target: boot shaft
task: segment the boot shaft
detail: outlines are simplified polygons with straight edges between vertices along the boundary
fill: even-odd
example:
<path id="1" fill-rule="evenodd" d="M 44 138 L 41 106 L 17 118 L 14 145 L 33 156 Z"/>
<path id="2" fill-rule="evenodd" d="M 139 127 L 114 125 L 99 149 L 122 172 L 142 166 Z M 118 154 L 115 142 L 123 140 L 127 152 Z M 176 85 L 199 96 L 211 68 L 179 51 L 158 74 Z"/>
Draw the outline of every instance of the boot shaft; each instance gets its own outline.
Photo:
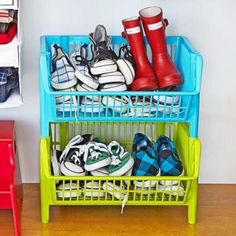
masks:
<path id="1" fill-rule="evenodd" d="M 154 90 L 158 88 L 158 86 L 156 78 L 153 70 L 150 64 L 146 54 L 146 48 L 144 42 L 143 34 L 142 29 L 140 23 L 140 19 L 137 17 L 131 17 L 133 18 L 129 18 L 122 20 L 123 27 L 125 32 L 124 31 L 125 36 L 128 41 L 131 48 L 131 51 L 133 55 L 135 63 L 135 79 L 131 87 L 132 90 Z"/>
<path id="2" fill-rule="evenodd" d="M 166 39 L 165 34 L 165 30 L 166 26 L 168 23 L 166 19 L 163 19 L 163 13 L 161 8 L 157 7 L 149 7 L 143 9 L 139 11 L 139 13 L 142 23 L 143 26 L 151 48 L 153 53 L 157 52 L 159 53 L 163 53 L 167 52 Z"/>
<path id="3" fill-rule="evenodd" d="M 141 27 L 140 21 L 138 17 L 131 17 L 133 18 L 129 18 L 122 20 L 122 22 L 125 32 L 125 36 L 127 39 L 131 47 L 132 55 L 133 53 L 136 64 L 140 63 L 139 62 L 139 60 L 146 60 L 146 49 L 144 43 L 143 33 Z"/>
<path id="4" fill-rule="evenodd" d="M 158 7 L 149 7 L 141 10 L 139 13 L 144 29 L 152 51 L 152 59 L 153 57 L 152 63 L 155 73 L 157 77 L 160 89 L 163 89 L 167 87 L 179 85 L 183 82 L 181 76 L 179 72 L 173 63 L 168 53 L 167 48 L 165 33 L 165 29 L 168 23 L 166 19 L 163 19 L 162 9 Z"/>

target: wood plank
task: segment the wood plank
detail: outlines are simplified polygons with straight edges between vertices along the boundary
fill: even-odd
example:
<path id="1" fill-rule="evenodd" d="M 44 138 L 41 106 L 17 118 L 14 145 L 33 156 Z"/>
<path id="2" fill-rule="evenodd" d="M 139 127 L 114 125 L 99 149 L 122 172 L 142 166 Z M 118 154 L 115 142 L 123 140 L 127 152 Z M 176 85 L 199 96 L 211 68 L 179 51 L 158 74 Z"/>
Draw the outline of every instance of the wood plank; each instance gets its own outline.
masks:
<path id="1" fill-rule="evenodd" d="M 193 235 L 210 236 L 235 235 L 236 229 L 236 185 L 199 185 L 199 191 L 198 221 L 196 225 L 189 225 L 187 222 L 187 207 L 141 207 L 127 206 L 123 215 L 120 215 L 120 206 L 103 206 L 51 207 L 49 224 L 41 224 L 40 219 L 40 209 L 39 184 L 24 184 L 24 199 L 22 211 L 22 236 L 52 236 L 81 235 L 85 236 L 90 235 L 100 235 L 104 236 L 109 235 L 157 235 L 178 236 Z M 0 210 L 0 235 L 13 235 L 13 228 L 11 211 L 5 210 Z"/>

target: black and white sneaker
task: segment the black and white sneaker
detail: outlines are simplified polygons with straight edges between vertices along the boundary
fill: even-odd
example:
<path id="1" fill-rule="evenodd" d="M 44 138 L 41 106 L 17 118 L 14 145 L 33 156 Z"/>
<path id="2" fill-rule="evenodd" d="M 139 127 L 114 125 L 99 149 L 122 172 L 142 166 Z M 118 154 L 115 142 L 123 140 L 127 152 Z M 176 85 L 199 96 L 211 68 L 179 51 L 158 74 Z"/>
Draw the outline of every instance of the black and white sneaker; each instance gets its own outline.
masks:
<path id="1" fill-rule="evenodd" d="M 63 50 L 63 49 L 56 44 L 55 43 L 52 47 L 52 51 L 54 50 L 53 56 L 51 62 L 51 84 L 54 89 L 58 90 L 62 90 L 70 88 L 76 85 L 77 83 L 77 79 L 75 76 L 75 70 L 73 65 L 67 55 Z"/>
<path id="2" fill-rule="evenodd" d="M 135 65 L 133 56 L 130 49 L 129 49 L 128 45 L 123 45 L 120 49 L 119 54 L 119 58 L 116 62 L 118 66 L 119 71 L 122 73 L 125 79 L 125 81 L 127 85 L 131 85 L 135 77 L 135 71 L 134 67 Z"/>
<path id="3" fill-rule="evenodd" d="M 92 74 L 95 75 L 99 75 L 107 73 L 109 73 L 117 71 L 117 66 L 116 62 L 115 62 L 118 58 L 114 51 L 110 48 L 111 37 L 107 35 L 107 33 L 106 28 L 102 25 L 97 25 L 95 29 L 94 33 L 90 33 L 90 39 L 92 42 L 94 46 L 94 54 L 93 63 L 91 67 L 90 68 Z"/>
<path id="4" fill-rule="evenodd" d="M 92 140 L 93 136 L 90 134 L 86 134 L 81 136 L 79 135 L 76 136 L 72 139 L 71 139 L 62 153 L 59 160 L 60 162 L 60 169 L 62 174 L 66 176 L 84 176 L 86 173 L 84 166 L 83 156 L 89 142 Z"/>
<path id="5" fill-rule="evenodd" d="M 89 63 L 87 59 L 87 44 L 83 44 L 85 45 L 82 45 L 79 51 L 75 51 L 71 56 L 71 60 L 75 68 L 75 75 L 81 83 L 83 83 L 95 90 L 97 89 L 99 85 L 96 78 L 95 78 L 91 75 L 90 70 Z"/>

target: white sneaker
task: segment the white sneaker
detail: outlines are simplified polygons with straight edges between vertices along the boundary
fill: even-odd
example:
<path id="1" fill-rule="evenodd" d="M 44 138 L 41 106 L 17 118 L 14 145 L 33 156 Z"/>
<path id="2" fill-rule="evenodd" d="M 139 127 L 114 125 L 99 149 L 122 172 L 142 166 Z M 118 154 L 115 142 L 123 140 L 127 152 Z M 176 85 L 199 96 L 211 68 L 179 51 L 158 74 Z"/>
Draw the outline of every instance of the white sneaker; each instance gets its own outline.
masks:
<path id="1" fill-rule="evenodd" d="M 87 184 L 84 186 L 85 192 L 85 196 L 88 197 L 104 197 L 105 195 L 105 193 L 103 189 L 102 190 L 102 186 L 99 186 L 99 182 L 95 181 L 90 181 L 85 183 Z"/>
<path id="2" fill-rule="evenodd" d="M 109 59 L 105 59 L 94 63 L 90 68 L 91 74 L 94 75 L 100 75 L 108 73 L 111 73 L 117 71 L 118 68 L 116 64 L 113 60 Z"/>
<path id="3" fill-rule="evenodd" d="M 126 152 L 124 148 L 116 141 L 113 141 L 109 143 L 108 147 L 111 157 L 112 160 L 108 168 L 109 174 L 111 176 L 121 176 L 128 172 L 133 166 L 134 162 L 134 160 L 128 152 Z"/>
<path id="4" fill-rule="evenodd" d="M 115 62 L 118 58 L 114 51 L 111 49 L 110 45 L 111 41 L 111 37 L 107 35 L 107 33 L 106 28 L 102 25 L 97 25 L 95 29 L 94 33 L 90 33 L 90 39 L 93 44 L 94 48 L 94 50 L 93 55 L 94 53 L 93 63 L 91 67 L 90 66 L 91 74 L 94 75 L 99 75 L 114 72 L 118 70 L 117 66 Z"/>
<path id="5" fill-rule="evenodd" d="M 73 182 L 71 183 L 60 184 L 56 189 L 57 197 L 60 199 L 66 199 L 77 198 L 82 195 L 82 189 L 79 187 L 78 187 L 76 183 Z"/>
<path id="6" fill-rule="evenodd" d="M 86 60 L 87 54 L 86 49 L 86 45 L 82 45 L 84 46 L 81 46 L 80 50 L 75 52 L 71 55 L 71 60 L 75 68 L 75 75 L 78 79 L 80 81 L 90 87 L 96 90 L 97 89 L 99 85 L 97 81 L 97 79 L 93 78 L 93 77 L 89 72 L 89 65 L 87 59 Z"/>
<path id="7" fill-rule="evenodd" d="M 126 91 L 127 89 L 127 88 L 126 84 L 122 83 L 112 83 L 110 84 L 106 84 L 101 86 L 100 89 L 102 91 L 118 91 L 116 92 L 121 91 Z"/>
<path id="8" fill-rule="evenodd" d="M 55 44 L 51 47 L 54 51 L 51 62 L 51 84 L 54 89 L 58 90 L 62 90 L 70 88 L 76 85 L 77 83 L 77 79 L 75 76 L 75 70 L 72 63 L 71 62 L 67 55 L 63 50 L 63 49 L 56 44 Z"/>
<path id="9" fill-rule="evenodd" d="M 88 171 L 92 171 L 109 165 L 111 162 L 110 154 L 108 150 L 106 145 L 102 143 L 94 142 L 90 142 L 88 145 L 84 154 L 84 161 L 85 163 L 84 168 Z"/>
<path id="10" fill-rule="evenodd" d="M 107 107 L 114 111 L 114 112 L 121 113 L 123 114 L 128 112 L 130 106 L 129 105 L 129 101 L 128 97 L 124 96 L 122 96 L 122 98 L 115 96 L 103 96 L 102 100 L 102 104 Z"/>
<path id="11" fill-rule="evenodd" d="M 101 168 L 90 171 L 90 174 L 94 176 L 109 176 L 108 167 L 107 166 L 102 168 Z"/>
<path id="12" fill-rule="evenodd" d="M 88 95 L 86 98 L 84 97 L 81 98 L 81 112 L 88 113 L 99 113 L 104 111 L 105 109 L 103 105 L 99 102 L 90 99 Z"/>
<path id="13" fill-rule="evenodd" d="M 90 134 L 86 134 L 81 136 L 79 135 L 76 136 L 69 141 L 62 153 L 59 160 L 60 162 L 60 170 L 63 175 L 68 176 L 85 176 L 86 172 L 84 168 L 83 158 L 86 148 L 88 144 L 92 139 L 92 135 Z"/>

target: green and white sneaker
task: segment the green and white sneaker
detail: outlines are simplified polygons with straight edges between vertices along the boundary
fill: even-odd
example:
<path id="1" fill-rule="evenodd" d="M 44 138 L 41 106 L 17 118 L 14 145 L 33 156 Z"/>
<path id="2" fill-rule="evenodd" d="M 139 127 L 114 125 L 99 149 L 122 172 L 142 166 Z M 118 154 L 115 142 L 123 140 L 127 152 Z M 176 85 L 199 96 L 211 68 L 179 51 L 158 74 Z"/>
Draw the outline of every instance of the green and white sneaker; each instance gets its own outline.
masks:
<path id="1" fill-rule="evenodd" d="M 102 143 L 94 142 L 90 142 L 88 145 L 84 155 L 84 160 L 85 164 L 84 166 L 85 170 L 90 171 L 92 171 L 109 165 L 111 162 L 110 154 L 108 150 L 106 145 Z"/>
<path id="2" fill-rule="evenodd" d="M 112 159 L 111 163 L 108 168 L 109 175 L 112 176 L 121 176 L 128 172 L 133 166 L 134 162 L 134 161 L 130 154 L 124 150 L 124 149 L 117 141 L 113 141 L 108 145 L 108 149 L 111 155 L 111 159 Z"/>

